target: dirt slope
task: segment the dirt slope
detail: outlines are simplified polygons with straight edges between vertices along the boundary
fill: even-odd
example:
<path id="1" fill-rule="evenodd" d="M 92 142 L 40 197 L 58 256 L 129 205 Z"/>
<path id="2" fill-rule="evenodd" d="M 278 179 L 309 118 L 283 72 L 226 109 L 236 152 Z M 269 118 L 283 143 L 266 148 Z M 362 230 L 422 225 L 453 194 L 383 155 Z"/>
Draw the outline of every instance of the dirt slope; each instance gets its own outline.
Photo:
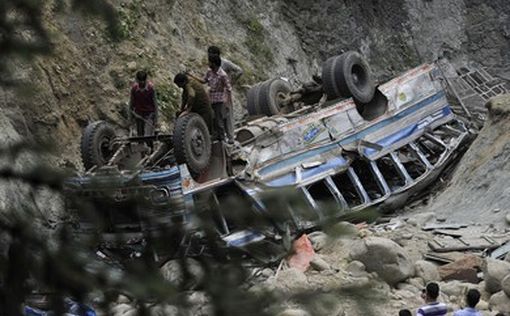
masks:
<path id="1" fill-rule="evenodd" d="M 460 162 L 448 187 L 432 201 L 426 208 L 447 217 L 449 221 L 472 223 L 493 223 L 499 226 L 505 225 L 505 216 L 510 213 L 509 203 L 510 199 L 510 134 L 508 130 L 510 123 L 510 95 L 506 94 L 493 99 L 488 103 L 489 117 L 480 133 Z"/>
<path id="2" fill-rule="evenodd" d="M 510 7 L 505 0 L 484 1 L 476 0 L 456 0 L 434 1 L 412 0 L 373 1 L 367 2 L 322 0 L 313 2 L 298 0 L 284 1 L 266 0 L 246 1 L 242 0 L 190 1 L 160 0 L 148 1 L 128 0 L 111 0 L 120 15 L 123 38 L 122 42 L 114 42 L 106 35 L 104 23 L 70 12 L 55 14 L 52 10 L 53 1 L 49 1 L 45 21 L 52 32 L 55 51 L 51 56 L 41 56 L 32 65 L 22 61 L 12 64 L 15 76 L 31 83 L 30 89 L 17 95 L 0 87 L 0 109 L 7 114 L 6 123 L 14 134 L 57 143 L 56 163 L 80 168 L 78 144 L 82 128 L 91 121 L 103 119 L 120 126 L 126 124 L 120 114 L 127 98 L 129 83 L 137 69 L 146 67 L 150 71 L 166 114 L 167 122 L 172 120 L 172 111 L 178 106 L 180 94 L 171 79 L 178 71 L 186 69 L 203 72 L 206 66 L 205 48 L 214 43 L 222 48 L 225 56 L 244 67 L 245 74 L 235 87 L 238 110 L 242 108 L 246 86 L 271 77 L 285 76 L 295 80 L 309 79 L 311 75 L 320 72 L 320 65 L 325 58 L 353 49 L 361 51 L 368 59 L 378 78 L 384 80 L 413 66 L 444 56 L 458 62 L 468 59 L 476 61 L 489 68 L 493 74 L 509 77 L 510 41 Z M 2 141 L 6 136 L 0 135 Z"/>

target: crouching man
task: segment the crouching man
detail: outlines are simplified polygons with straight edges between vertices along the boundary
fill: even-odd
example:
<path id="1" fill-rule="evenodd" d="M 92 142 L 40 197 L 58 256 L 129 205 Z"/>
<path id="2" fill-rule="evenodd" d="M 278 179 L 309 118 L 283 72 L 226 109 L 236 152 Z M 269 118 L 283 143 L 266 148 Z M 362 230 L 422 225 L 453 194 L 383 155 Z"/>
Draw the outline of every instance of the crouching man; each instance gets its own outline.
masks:
<path id="1" fill-rule="evenodd" d="M 181 107 L 178 116 L 191 112 L 199 114 L 204 120 L 209 130 L 210 134 L 212 133 L 212 128 L 213 114 L 209 99 L 207 92 L 201 83 L 191 78 L 190 79 L 186 73 L 179 73 L 174 78 L 174 83 L 179 87 L 183 89 Z"/>

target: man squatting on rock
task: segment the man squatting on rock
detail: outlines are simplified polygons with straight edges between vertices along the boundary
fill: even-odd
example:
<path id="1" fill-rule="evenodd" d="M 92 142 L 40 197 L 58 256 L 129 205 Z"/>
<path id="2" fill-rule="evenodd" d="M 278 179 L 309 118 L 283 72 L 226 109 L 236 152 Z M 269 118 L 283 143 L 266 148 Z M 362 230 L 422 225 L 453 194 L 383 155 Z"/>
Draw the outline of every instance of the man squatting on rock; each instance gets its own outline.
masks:
<path id="1" fill-rule="evenodd" d="M 447 307 L 444 303 L 436 302 L 439 295 L 439 286 L 436 282 L 431 282 L 427 284 L 426 288 L 422 290 L 421 296 L 425 301 L 426 304 L 420 307 L 417 311 L 416 316 L 445 316 L 447 313 Z"/>
<path id="2" fill-rule="evenodd" d="M 182 116 L 189 112 L 193 112 L 199 114 L 204 120 L 210 132 L 212 132 L 212 122 L 213 114 L 208 95 L 204 87 L 197 81 L 189 77 L 184 73 L 179 73 L 174 78 L 174 82 L 178 87 L 183 88 L 181 108 L 177 116 Z"/>
<path id="3" fill-rule="evenodd" d="M 144 71 L 138 71 L 136 74 L 136 81 L 131 88 L 129 106 L 129 113 L 130 121 L 134 120 L 136 124 L 137 136 L 146 136 L 153 135 L 158 117 L 158 110 L 156 98 L 156 94 L 152 82 L 147 81 L 147 73 Z"/>

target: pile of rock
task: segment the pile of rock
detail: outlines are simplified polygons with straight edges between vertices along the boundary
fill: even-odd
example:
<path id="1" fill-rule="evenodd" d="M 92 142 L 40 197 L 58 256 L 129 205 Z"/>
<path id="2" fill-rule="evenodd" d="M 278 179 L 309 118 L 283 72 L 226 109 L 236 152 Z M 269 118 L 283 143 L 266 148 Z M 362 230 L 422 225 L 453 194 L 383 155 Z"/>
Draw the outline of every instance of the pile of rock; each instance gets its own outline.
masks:
<path id="1" fill-rule="evenodd" d="M 428 282 L 435 281 L 440 285 L 441 291 L 440 300 L 446 303 L 451 311 L 465 306 L 464 298 L 468 290 L 474 288 L 481 292 L 482 298 L 477 306 L 483 315 L 494 315 L 498 312 L 510 312 L 510 262 L 499 260 L 484 258 L 478 253 L 458 253 L 456 259 L 450 263 L 441 265 L 436 262 L 423 259 L 429 249 L 428 245 L 434 237 L 432 233 L 423 231 L 421 227 L 435 218 L 429 214 L 421 214 L 415 218 L 390 225 L 391 229 L 387 231 L 379 231 L 375 225 L 360 229 L 349 223 L 340 224 L 351 229 L 350 234 L 334 238 L 322 232 L 315 232 L 309 236 L 316 254 L 308 271 L 302 272 L 289 268 L 276 272 L 252 288 L 252 290 L 269 290 L 279 294 L 283 302 L 281 315 L 366 315 L 367 310 L 386 315 L 397 315 L 399 310 L 403 308 L 414 310 L 424 303 L 419 295 Z M 302 293 L 307 293 L 319 300 L 327 294 L 335 298 L 329 309 L 318 310 L 309 306 L 308 301 L 302 299 Z"/>
<path id="2" fill-rule="evenodd" d="M 451 311 L 464 307 L 464 296 L 470 288 L 477 288 L 483 295 L 478 307 L 483 316 L 491 316 L 499 312 L 510 312 L 510 262 L 482 257 L 479 253 L 457 253 L 451 263 L 443 264 L 427 260 L 428 244 L 435 238 L 431 232 L 423 231 L 421 227 L 435 219 L 429 214 L 421 214 L 409 220 L 394 220 L 381 229 L 381 225 L 357 226 L 346 222 L 335 225 L 331 231 L 342 233 L 338 235 L 322 232 L 311 233 L 306 244 L 313 247 L 312 256 L 306 271 L 291 267 L 292 260 L 284 260 L 279 266 L 255 268 L 251 271 L 253 276 L 244 287 L 255 297 L 269 291 L 278 298 L 279 306 L 270 306 L 271 311 L 280 316 L 334 315 L 367 315 L 371 313 L 382 315 L 397 315 L 401 308 L 413 310 L 423 304 L 420 293 L 427 283 L 433 281 L 439 283 L 441 290 L 440 300 L 448 305 Z M 211 309 L 208 299 L 204 293 L 197 290 L 200 286 L 203 275 L 199 265 L 191 260 L 190 269 L 191 277 L 187 299 L 193 306 L 193 315 L 208 315 Z M 183 278 L 176 262 L 168 262 L 162 269 L 162 275 L 173 284 Z M 134 312 L 134 304 L 124 298 L 111 310 L 114 316 L 127 316 Z M 173 315 L 177 313 L 175 306 L 151 306 L 151 315 Z"/>

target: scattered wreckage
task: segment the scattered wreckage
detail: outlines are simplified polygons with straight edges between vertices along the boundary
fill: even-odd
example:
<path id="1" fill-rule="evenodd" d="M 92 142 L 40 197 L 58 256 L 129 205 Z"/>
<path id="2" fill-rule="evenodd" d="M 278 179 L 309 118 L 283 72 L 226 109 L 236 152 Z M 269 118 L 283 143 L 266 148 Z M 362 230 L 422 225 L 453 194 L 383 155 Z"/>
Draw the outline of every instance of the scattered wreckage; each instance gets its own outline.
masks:
<path id="1" fill-rule="evenodd" d="M 424 64 L 376 87 L 367 64 L 358 53 L 348 52 L 327 60 L 323 65 L 322 76 L 294 91 L 285 79 L 272 79 L 253 86 L 247 93 L 247 108 L 251 119 L 236 129 L 236 144 L 232 146 L 219 142 L 212 142 L 204 121 L 195 113 L 176 119 L 174 133 L 142 137 L 117 136 L 113 127 L 102 121 L 92 123 L 84 131 L 81 147 L 85 173 L 66 182 L 67 207 L 70 212 L 87 207 L 88 212 L 79 212 L 79 231 L 84 235 L 100 235 L 102 254 L 134 256 L 149 248 L 157 255 L 157 260 L 181 256 L 197 256 L 208 252 L 207 230 L 214 233 L 216 240 L 230 253 L 246 253 L 259 260 L 273 260 L 282 255 L 282 241 L 285 236 L 298 236 L 303 232 L 317 228 L 320 224 L 369 207 L 394 208 L 420 192 L 441 174 L 442 170 L 459 155 L 471 138 L 465 123 L 454 114 L 447 99 L 447 85 L 438 64 Z M 263 196 L 268 192 L 284 192 L 292 192 L 291 200 L 275 209 Z M 208 218 L 212 227 L 204 227 L 204 216 Z M 257 224 L 250 224 L 249 216 L 257 218 Z"/>

